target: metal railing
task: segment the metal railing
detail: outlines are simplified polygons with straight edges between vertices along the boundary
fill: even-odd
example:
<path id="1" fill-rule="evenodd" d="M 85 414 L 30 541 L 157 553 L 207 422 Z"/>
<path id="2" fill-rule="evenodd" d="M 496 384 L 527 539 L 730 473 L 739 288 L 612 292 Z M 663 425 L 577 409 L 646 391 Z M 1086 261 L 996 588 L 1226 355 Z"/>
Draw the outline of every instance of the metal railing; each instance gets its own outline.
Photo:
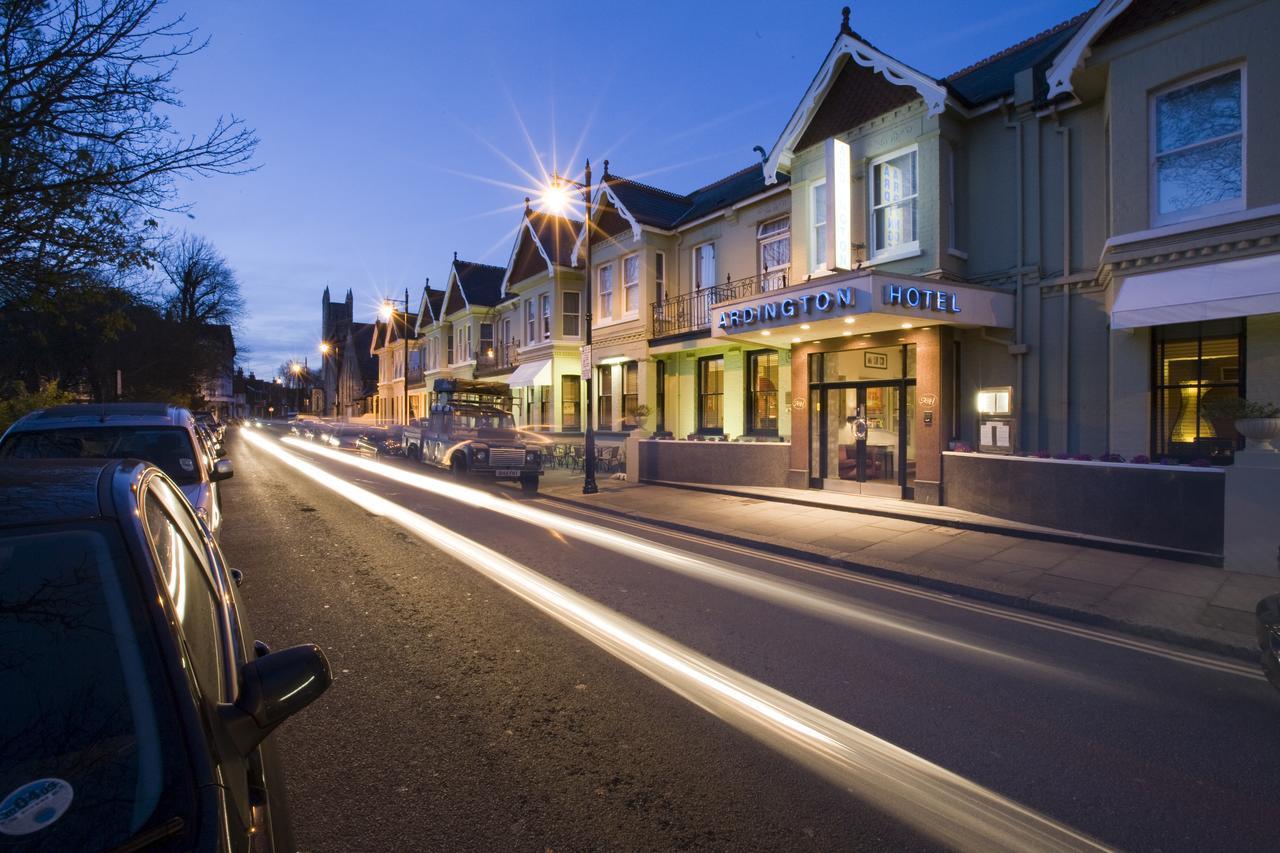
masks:
<path id="1" fill-rule="evenodd" d="M 786 272 L 772 272 L 736 280 L 727 277 L 724 283 L 652 303 L 652 330 L 651 337 L 655 339 L 684 334 L 710 328 L 714 305 L 785 288 L 787 284 Z"/>
<path id="2" fill-rule="evenodd" d="M 515 339 L 507 341 L 496 341 L 491 349 L 482 349 L 476 353 L 476 365 L 475 372 L 477 377 L 484 375 L 499 373 L 513 368 L 519 364 L 518 349 L 521 343 Z"/>

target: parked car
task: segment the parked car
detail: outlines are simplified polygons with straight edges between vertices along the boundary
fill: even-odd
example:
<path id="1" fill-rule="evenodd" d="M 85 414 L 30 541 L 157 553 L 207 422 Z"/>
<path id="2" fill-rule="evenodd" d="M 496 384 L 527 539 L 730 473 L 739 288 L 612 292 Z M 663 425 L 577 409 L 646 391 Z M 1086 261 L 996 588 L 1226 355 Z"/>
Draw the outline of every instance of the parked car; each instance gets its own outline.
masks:
<path id="1" fill-rule="evenodd" d="M 273 652 L 252 636 L 237 589 L 241 574 L 228 568 L 218 547 L 175 483 L 156 466 L 134 460 L 80 460 L 0 461 L 0 615 L 0 644 L 6 663 L 0 667 L 0 832 L 0 849 L 10 850 L 285 851 L 294 847 L 279 761 L 269 735 L 279 724 L 321 695 L 332 681 L 328 663 L 321 649 L 310 644 Z"/>
<path id="2" fill-rule="evenodd" d="M 461 380 L 437 379 L 433 385 L 438 401 L 432 406 L 429 418 L 418 420 L 404 428 L 404 443 L 410 456 L 430 465 L 450 470 L 458 478 L 480 477 L 498 480 L 518 480 L 525 492 L 536 492 L 543 470 L 545 445 L 517 430 L 510 412 L 512 395 L 506 384 Z"/>
<path id="3" fill-rule="evenodd" d="M 221 441 L 225 435 L 225 425 L 217 419 L 213 412 L 206 411 L 193 412 L 193 416 L 197 423 L 203 426 L 215 437 L 217 441 Z"/>
<path id="4" fill-rule="evenodd" d="M 336 449 L 356 450 L 358 440 L 363 433 L 367 432 L 367 428 L 352 424 L 335 424 L 328 430 L 327 437 L 329 446 Z"/>
<path id="5" fill-rule="evenodd" d="M 403 456 L 404 452 L 400 433 L 385 427 L 362 427 L 353 440 L 353 447 L 358 453 L 376 458 L 387 456 Z"/>
<path id="6" fill-rule="evenodd" d="M 1272 686 L 1280 691 L 1280 593 L 1265 598 L 1258 602 L 1256 608 L 1257 636 L 1260 648 L 1262 669 Z"/>
<path id="7" fill-rule="evenodd" d="M 216 536 L 221 524 L 221 516 L 218 483 L 234 475 L 231 460 L 211 458 L 198 433 L 193 417 L 188 410 L 161 403 L 114 403 L 58 406 L 30 413 L 13 424 L 0 439 L 0 460 L 11 459 L 97 458 L 102 459 L 135 458 L 154 463 L 182 488 L 184 495 Z"/>

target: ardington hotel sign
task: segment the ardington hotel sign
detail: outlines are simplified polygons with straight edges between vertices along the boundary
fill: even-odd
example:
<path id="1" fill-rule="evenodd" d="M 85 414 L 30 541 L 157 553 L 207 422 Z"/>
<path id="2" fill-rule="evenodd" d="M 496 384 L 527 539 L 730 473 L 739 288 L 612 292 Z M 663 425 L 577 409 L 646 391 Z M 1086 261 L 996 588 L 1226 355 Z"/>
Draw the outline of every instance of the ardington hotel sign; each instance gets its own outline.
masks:
<path id="1" fill-rule="evenodd" d="M 756 305 L 720 311 L 717 324 L 720 329 L 743 328 L 766 322 L 808 319 L 817 314 L 826 314 L 838 309 L 851 308 L 854 304 L 854 287 L 839 287 L 800 295 L 777 298 Z"/>

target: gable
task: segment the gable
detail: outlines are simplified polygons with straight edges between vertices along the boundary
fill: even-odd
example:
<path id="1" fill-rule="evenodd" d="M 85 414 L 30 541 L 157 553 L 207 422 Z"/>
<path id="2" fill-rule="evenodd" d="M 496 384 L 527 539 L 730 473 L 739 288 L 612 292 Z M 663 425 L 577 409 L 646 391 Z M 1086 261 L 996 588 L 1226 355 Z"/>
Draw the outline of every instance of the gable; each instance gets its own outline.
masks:
<path id="1" fill-rule="evenodd" d="M 911 87 L 892 84 L 877 72 L 846 59 L 831 87 L 795 147 L 799 151 L 863 124 L 870 120 L 920 99 L 920 95 Z"/>
<path id="2" fill-rule="evenodd" d="M 518 283 L 547 271 L 547 262 L 531 237 L 530 231 L 526 226 L 522 226 L 516 252 L 512 261 L 509 282 Z"/>

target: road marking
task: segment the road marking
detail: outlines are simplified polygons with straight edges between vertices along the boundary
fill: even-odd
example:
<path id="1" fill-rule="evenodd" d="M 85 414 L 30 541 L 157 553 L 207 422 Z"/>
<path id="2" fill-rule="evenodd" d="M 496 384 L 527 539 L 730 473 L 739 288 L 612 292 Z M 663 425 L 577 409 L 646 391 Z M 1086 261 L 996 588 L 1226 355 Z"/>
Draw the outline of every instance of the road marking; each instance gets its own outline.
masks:
<path id="1" fill-rule="evenodd" d="M 849 571 L 791 557 L 758 551 L 736 544 L 678 531 L 673 531 L 654 524 L 581 507 L 564 507 L 571 512 L 714 548 L 784 565 L 850 583 L 875 587 L 958 608 L 1140 652 L 1187 664 L 1261 681 L 1266 679 L 1257 667 L 1231 660 L 1181 650 L 1137 638 L 1064 622 L 1036 614 L 970 600 L 892 580 L 855 574 Z"/>
<path id="2" fill-rule="evenodd" d="M 547 529 L 558 529 L 564 534 L 728 588 L 839 621 L 853 621 L 977 653 L 1032 667 L 1045 665 L 943 636 L 935 630 L 925 631 L 865 610 L 852 602 L 830 600 L 831 592 L 799 592 L 795 583 L 783 581 L 770 574 L 684 552 L 598 525 L 591 526 L 566 517 L 566 512 L 554 512 L 496 496 L 491 493 L 394 466 L 344 454 L 286 437 L 284 443 L 370 473 L 482 509 L 487 509 Z M 675 531 L 574 506 L 570 511 L 667 536 L 857 584 L 871 586 L 981 614 L 1256 681 L 1265 680 L 1257 668 L 1236 661 L 1177 649 L 1137 638 L 1064 622 L 1040 615 L 964 599 L 886 579 L 881 579 Z"/>
<path id="3" fill-rule="evenodd" d="M 920 832 L 958 849 L 980 851 L 1039 851 L 1100 850 L 1109 849 L 1080 832 L 700 654 L 556 582 L 409 509 L 329 473 L 266 438 L 246 432 L 246 439 L 302 474 L 366 510 L 388 518 L 503 587 L 608 653 L 727 723 L 806 766 Z"/>

